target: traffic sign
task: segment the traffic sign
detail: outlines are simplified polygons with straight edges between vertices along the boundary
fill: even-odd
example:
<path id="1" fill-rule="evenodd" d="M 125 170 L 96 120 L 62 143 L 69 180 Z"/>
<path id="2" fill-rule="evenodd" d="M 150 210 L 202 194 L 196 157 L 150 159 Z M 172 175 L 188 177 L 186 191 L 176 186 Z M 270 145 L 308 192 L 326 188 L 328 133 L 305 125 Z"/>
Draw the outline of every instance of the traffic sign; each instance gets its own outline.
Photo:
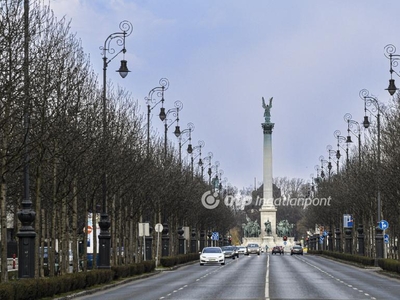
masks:
<path id="1" fill-rule="evenodd" d="M 378 226 L 381 230 L 385 230 L 389 228 L 389 223 L 385 220 L 381 220 L 378 225 Z"/>
<path id="2" fill-rule="evenodd" d="M 285 240 L 283 244 L 286 245 L 287 243 Z"/>
<path id="3" fill-rule="evenodd" d="M 346 228 L 352 228 L 353 226 L 353 218 L 351 214 L 344 214 L 343 217 L 343 227 Z"/>
<path id="4" fill-rule="evenodd" d="M 163 231 L 163 225 L 161 223 L 157 223 L 155 226 L 155 232 L 158 232 L 159 233 Z"/>
<path id="5" fill-rule="evenodd" d="M 138 223 L 138 226 L 139 232 L 138 232 L 140 237 L 148 236 L 150 235 L 149 232 L 149 223 Z"/>
<path id="6" fill-rule="evenodd" d="M 390 235 L 386 234 L 384 236 L 384 243 L 387 244 L 389 243 L 389 236 Z"/>
<path id="7" fill-rule="evenodd" d="M 217 232 L 212 232 L 212 236 L 211 239 L 214 240 L 219 240 L 219 233 Z"/>
<path id="8" fill-rule="evenodd" d="M 323 234 L 324 237 L 328 235 L 328 232 L 326 231 L 324 231 Z"/>
<path id="9" fill-rule="evenodd" d="M 89 235 L 92 231 L 92 226 L 88 225 L 88 233 Z M 86 227 L 84 227 L 83 230 L 84 233 L 86 231 Z"/>

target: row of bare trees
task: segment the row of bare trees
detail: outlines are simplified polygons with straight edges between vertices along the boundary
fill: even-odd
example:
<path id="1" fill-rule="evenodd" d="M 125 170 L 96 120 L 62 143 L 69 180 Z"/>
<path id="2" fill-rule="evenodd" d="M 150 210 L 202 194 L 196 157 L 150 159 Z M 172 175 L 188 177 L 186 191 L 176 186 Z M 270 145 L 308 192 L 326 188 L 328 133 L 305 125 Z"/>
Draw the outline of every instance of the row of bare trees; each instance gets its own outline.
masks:
<path id="1" fill-rule="evenodd" d="M 400 145 L 400 112 L 399 99 L 397 95 L 387 106 L 380 104 L 381 129 L 380 144 L 381 154 L 380 165 L 378 158 L 378 146 L 377 123 L 368 129 L 360 129 L 363 131 L 361 135 L 362 143 L 361 149 L 353 147 L 352 151 L 350 145 L 349 161 L 343 163 L 338 174 L 330 174 L 325 166 L 325 178 L 317 177 L 316 191 L 313 195 L 317 197 L 331 197 L 330 206 L 310 206 L 306 213 L 303 224 L 312 229 L 315 224 L 322 224 L 333 232 L 338 228 L 342 230 L 343 226 L 342 222 L 343 214 L 352 214 L 354 219 L 355 227 L 352 234 L 356 238 L 358 225 L 363 225 L 366 242 L 366 255 L 374 257 L 375 253 L 374 241 L 375 237 L 375 229 L 379 220 L 388 220 L 390 228 L 384 232 L 389 235 L 389 243 L 386 248 L 388 257 L 399 258 L 399 252 L 397 240 L 400 232 Z M 381 215 L 378 216 L 377 194 L 379 189 L 381 196 Z M 356 247 L 352 248 L 356 251 Z"/>
<path id="2" fill-rule="evenodd" d="M 105 146 L 102 139 L 102 125 L 101 86 L 79 39 L 71 33 L 68 20 L 55 18 L 50 8 L 39 1 L 30 1 L 29 52 L 30 138 L 28 144 L 24 146 L 23 109 L 24 97 L 23 46 L 23 0 L 0 0 L 0 165 L 1 183 L 0 188 L 2 241 L 1 248 L 2 281 L 7 280 L 7 262 L 6 237 L 13 241 L 20 225 L 16 216 L 22 199 L 23 149 L 27 147 L 30 159 L 30 192 L 36 217 L 34 224 L 37 248 L 49 246 L 49 261 L 55 261 L 55 241 L 59 241 L 59 252 L 61 256 L 61 273 L 66 272 L 68 267 L 68 249 L 72 249 L 74 257 L 73 271 L 78 272 L 78 242 L 88 240 L 83 228 L 88 225 L 88 212 L 99 212 L 101 205 L 103 157 L 107 158 L 107 210 L 111 219 L 112 253 L 112 265 L 138 261 L 138 221 L 149 221 L 151 225 L 166 220 L 169 224 L 172 250 L 176 249 L 175 242 L 177 227 L 184 225 L 192 228 L 227 232 L 233 223 L 232 211 L 222 205 L 210 211 L 201 205 L 201 195 L 210 188 L 199 174 L 179 161 L 176 149 L 171 146 L 165 155 L 163 141 L 155 133 L 151 137 L 150 152 L 147 154 L 145 124 L 137 105 L 129 91 L 108 84 L 106 120 L 108 137 Z M 36 252 L 36 276 L 43 276 L 43 260 Z M 14 229 L 7 231 L 7 219 L 12 220 Z M 124 257 L 117 255 L 117 249 L 124 247 Z M 50 262 L 50 275 L 54 275 L 54 265 Z M 94 237 L 99 234 L 94 226 Z M 98 246 L 94 238 L 94 250 Z"/>

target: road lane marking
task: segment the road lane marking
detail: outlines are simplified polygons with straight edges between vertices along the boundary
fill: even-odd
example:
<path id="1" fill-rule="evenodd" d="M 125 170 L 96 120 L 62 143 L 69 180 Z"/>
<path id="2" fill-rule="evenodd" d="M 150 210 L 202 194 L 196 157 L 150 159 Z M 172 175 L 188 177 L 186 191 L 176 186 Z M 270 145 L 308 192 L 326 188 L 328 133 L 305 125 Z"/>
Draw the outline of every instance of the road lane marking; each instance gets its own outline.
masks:
<path id="1" fill-rule="evenodd" d="M 226 265 L 221 265 L 223 266 L 219 266 L 219 268 L 213 270 L 205 274 L 199 278 L 195 279 L 195 281 L 193 283 L 197 282 L 204 278 L 205 278 L 210 275 L 217 272 L 222 268 L 226 266 Z M 184 288 L 188 287 L 188 284 L 185 285 L 175 290 L 174 290 L 170 293 L 165 296 L 160 296 L 162 297 L 158 298 L 160 300 L 168 298 L 173 294 L 178 292 L 179 291 L 183 290 Z M 227 265 L 229 264 L 233 262 L 228 262 Z"/>
<path id="2" fill-rule="evenodd" d="M 269 255 L 267 255 L 267 266 L 266 270 L 265 287 L 265 300 L 269 300 L 270 299 L 269 294 Z"/>
<path id="3" fill-rule="evenodd" d="M 358 288 L 351 286 L 353 285 L 348 284 L 339 278 L 338 278 L 327 272 L 323 270 L 317 266 L 309 262 L 304 259 L 296 258 L 302 261 L 310 266 L 327 275 L 339 282 L 349 287 L 359 291 L 362 292 L 362 290 L 359 290 Z M 367 296 L 370 297 L 371 300 L 375 300 L 376 298 L 366 293 L 363 293 Z"/>

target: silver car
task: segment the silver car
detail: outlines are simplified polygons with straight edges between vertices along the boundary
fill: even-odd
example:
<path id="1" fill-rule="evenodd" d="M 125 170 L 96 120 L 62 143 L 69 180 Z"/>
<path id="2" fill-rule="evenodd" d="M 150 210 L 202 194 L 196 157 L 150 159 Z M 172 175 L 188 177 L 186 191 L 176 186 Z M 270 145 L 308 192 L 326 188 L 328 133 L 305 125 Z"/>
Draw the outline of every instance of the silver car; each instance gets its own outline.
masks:
<path id="1" fill-rule="evenodd" d="M 261 251 L 260 246 L 257 244 L 255 243 L 251 243 L 247 245 L 247 253 L 246 255 L 252 254 L 256 254 L 260 255 Z"/>

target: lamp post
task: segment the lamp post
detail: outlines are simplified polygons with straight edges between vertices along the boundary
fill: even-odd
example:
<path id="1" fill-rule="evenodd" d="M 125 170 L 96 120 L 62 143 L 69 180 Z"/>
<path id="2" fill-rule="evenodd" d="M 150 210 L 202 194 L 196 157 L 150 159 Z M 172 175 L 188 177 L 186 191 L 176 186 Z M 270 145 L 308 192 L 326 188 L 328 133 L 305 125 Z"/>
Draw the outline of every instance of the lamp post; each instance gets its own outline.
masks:
<path id="1" fill-rule="evenodd" d="M 337 169 L 337 174 L 339 174 L 339 165 L 340 151 L 339 154 L 339 159 L 337 156 L 338 152 L 334 150 L 333 150 L 331 145 L 327 145 L 326 150 L 327 148 L 329 159 L 328 169 L 331 170 L 332 168 L 332 164 L 331 166 L 330 161 L 332 157 L 332 154 L 337 159 L 336 163 Z M 329 167 L 330 165 L 330 169 Z"/>
<path id="2" fill-rule="evenodd" d="M 159 117 L 161 121 L 164 121 L 166 117 L 165 110 L 163 106 L 164 101 L 164 92 L 168 89 L 169 85 L 169 81 L 165 78 L 161 78 L 159 82 L 159 86 L 156 87 L 151 90 L 150 91 L 148 95 L 145 99 L 147 103 L 147 155 L 149 155 L 150 143 L 150 114 L 153 109 L 160 103 L 161 103 L 160 114 L 159 112 Z M 161 98 L 159 101 L 153 98 L 154 95 Z M 150 105 L 155 104 L 152 106 Z"/>
<path id="3" fill-rule="evenodd" d="M 310 175 L 311 180 L 310 189 L 308 197 L 313 198 L 315 194 L 314 176 L 314 175 L 312 172 Z"/>
<path id="4" fill-rule="evenodd" d="M 18 276 L 20 279 L 25 278 L 34 278 L 35 272 L 35 240 L 36 234 L 32 225 L 35 219 L 36 214 L 32 207 L 32 202 L 30 198 L 29 183 L 29 164 L 30 158 L 28 149 L 30 133 L 30 121 L 29 108 L 31 105 L 29 90 L 30 90 L 29 71 L 29 41 L 30 37 L 29 28 L 29 0 L 24 0 L 24 59 L 23 63 L 24 73 L 24 124 L 24 131 L 25 131 L 23 143 L 24 148 L 23 167 L 23 198 L 21 204 L 22 207 L 17 214 L 22 226 L 20 228 L 17 234 L 19 241 L 19 258 Z M 6 241 L 6 237 L 3 237 L 3 242 Z"/>
<path id="5" fill-rule="evenodd" d="M 358 138 L 358 152 L 359 164 L 361 167 L 361 131 L 360 124 L 352 119 L 352 115 L 349 113 L 347 113 L 344 115 L 344 119 L 348 126 L 347 130 L 348 134 L 346 139 L 346 143 L 350 143 L 352 142 L 350 134 L 351 133 Z M 356 125 L 356 130 L 355 128 L 354 132 L 350 129 L 354 126 L 352 125 Z"/>
<path id="6" fill-rule="evenodd" d="M 340 143 L 345 142 L 346 144 L 346 149 L 342 148 L 346 153 L 346 168 L 347 168 L 349 160 L 348 151 L 348 145 L 349 141 L 343 136 L 341 136 L 341 132 L 339 130 L 335 130 L 334 135 L 334 136 L 337 140 L 337 146 L 338 148 L 336 156 L 338 160 L 339 160 L 341 156 L 340 151 Z"/>
<path id="7" fill-rule="evenodd" d="M 181 134 L 179 123 L 179 111 L 183 109 L 183 103 L 178 100 L 174 102 L 174 108 L 169 109 L 165 114 L 164 123 L 165 130 L 164 131 L 164 150 L 165 160 L 167 156 L 167 133 L 170 126 L 171 126 L 176 122 L 177 124 L 174 133 L 176 137 L 179 137 Z M 169 126 L 168 123 L 168 117 L 171 113 L 175 118 L 176 116 L 175 120 L 171 120 Z"/>
<path id="8" fill-rule="evenodd" d="M 319 158 L 319 159 L 321 163 L 321 168 L 320 175 L 323 180 L 325 178 L 324 165 L 327 165 L 329 171 L 328 174 L 328 178 L 330 178 L 330 170 L 332 167 L 328 161 L 323 158 L 325 157 L 321 155 Z"/>
<path id="9" fill-rule="evenodd" d="M 103 65 L 103 130 L 103 146 L 104 154 L 107 155 L 107 151 L 105 151 L 107 143 L 107 111 L 106 88 L 106 77 L 108 64 L 117 56 L 121 53 L 125 56 L 126 51 L 125 44 L 125 38 L 132 33 L 133 27 L 129 21 L 124 20 L 119 24 L 120 32 L 116 32 L 109 35 L 104 42 L 104 46 L 100 47 L 102 51 Z M 102 193 L 102 212 L 100 215 L 99 228 L 100 226 L 99 243 L 99 260 L 98 269 L 110 269 L 110 258 L 111 238 L 109 230 L 111 224 L 107 212 L 107 158 L 105 155 L 103 158 Z M 127 67 L 127 61 L 123 58 L 119 70 L 117 70 L 122 78 L 126 77 L 129 71 Z M 114 55 L 116 49 L 111 47 L 111 42 L 115 40 L 115 41 L 118 46 L 122 46 L 122 49 Z M 115 56 L 109 59 L 107 57 L 107 53 Z"/>
<path id="10" fill-rule="evenodd" d="M 197 146 L 193 147 L 193 150 L 190 154 L 191 154 L 191 169 L 193 173 L 194 171 L 194 161 L 199 155 L 199 159 L 198 164 L 201 169 L 201 176 L 203 179 L 203 171 L 204 169 L 202 159 L 202 149 L 205 145 L 205 142 L 201 140 L 199 140 Z M 193 152 L 194 151 L 197 150 L 199 151 L 199 154 L 195 157 L 193 157 Z"/>
<path id="11" fill-rule="evenodd" d="M 398 61 L 400 60 L 400 56 L 399 54 L 395 54 L 396 50 L 395 46 L 391 44 L 389 44 L 384 47 L 384 49 L 386 53 L 383 55 L 389 59 L 390 63 L 390 74 L 389 85 L 387 89 L 386 89 L 389 93 L 389 94 L 393 96 L 396 91 L 398 90 L 395 84 L 395 80 L 393 78 L 393 73 L 400 77 L 400 76 L 397 72 L 393 70 L 393 67 L 397 67 L 398 65 Z"/>
<path id="12" fill-rule="evenodd" d="M 208 181 L 209 186 L 211 186 L 211 182 L 212 168 L 211 163 L 213 155 L 212 151 L 211 153 L 210 151 L 207 156 L 207 157 L 203 158 L 208 161 L 208 169 L 207 173 L 209 176 L 209 183 Z"/>
<path id="13" fill-rule="evenodd" d="M 316 170 L 316 174 L 315 183 L 318 185 L 320 182 L 321 177 L 320 174 L 320 169 L 319 165 L 315 165 L 314 168 Z"/>
<path id="14" fill-rule="evenodd" d="M 217 161 L 214 163 L 215 169 L 215 176 L 213 180 L 212 181 L 213 190 L 217 190 L 219 187 L 219 180 L 218 173 L 219 173 L 218 169 L 220 165 L 220 163 L 221 162 Z"/>
<path id="15" fill-rule="evenodd" d="M 187 149 L 187 153 L 191 154 L 193 152 L 193 148 L 191 142 L 191 133 L 194 131 L 195 127 L 193 123 L 188 123 L 187 126 L 189 127 L 181 131 L 179 137 L 178 135 L 179 143 L 179 161 L 181 165 L 182 163 L 182 146 L 187 142 L 189 142 Z M 188 139 L 182 143 L 182 137 L 184 134 L 188 135 Z"/>
<path id="16" fill-rule="evenodd" d="M 381 221 L 381 204 L 380 181 L 381 164 L 380 149 L 380 118 L 381 108 L 379 103 L 376 97 L 369 95 L 369 91 L 365 89 L 362 89 L 359 94 L 360 98 L 364 100 L 364 108 L 365 114 L 364 118 L 363 125 L 367 130 L 370 125 L 366 112 L 368 111 L 377 118 L 377 170 L 376 174 L 377 176 L 376 180 L 377 190 L 377 224 Z M 376 229 L 376 258 L 383 258 L 384 247 L 383 242 L 383 231 L 377 225 Z M 366 107 L 373 105 L 372 111 Z M 374 115 L 374 111 L 378 111 L 376 115 Z M 377 264 L 377 260 L 375 263 Z"/>

